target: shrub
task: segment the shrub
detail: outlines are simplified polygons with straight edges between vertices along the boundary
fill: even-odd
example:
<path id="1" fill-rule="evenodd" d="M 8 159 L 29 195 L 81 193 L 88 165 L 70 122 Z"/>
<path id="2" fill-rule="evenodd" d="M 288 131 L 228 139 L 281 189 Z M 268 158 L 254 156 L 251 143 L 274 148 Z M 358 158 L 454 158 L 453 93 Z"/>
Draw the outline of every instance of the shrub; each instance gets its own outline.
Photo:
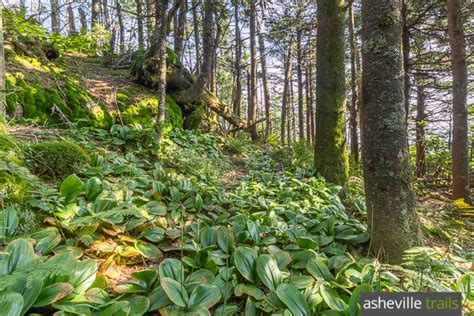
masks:
<path id="1" fill-rule="evenodd" d="M 67 175 L 80 172 L 82 168 L 88 164 L 89 158 L 85 151 L 79 145 L 66 141 L 56 141 L 54 142 L 44 142 L 32 145 L 30 147 L 28 151 L 28 157 L 27 162 L 29 167 L 35 174 L 52 178 L 65 178 Z"/>

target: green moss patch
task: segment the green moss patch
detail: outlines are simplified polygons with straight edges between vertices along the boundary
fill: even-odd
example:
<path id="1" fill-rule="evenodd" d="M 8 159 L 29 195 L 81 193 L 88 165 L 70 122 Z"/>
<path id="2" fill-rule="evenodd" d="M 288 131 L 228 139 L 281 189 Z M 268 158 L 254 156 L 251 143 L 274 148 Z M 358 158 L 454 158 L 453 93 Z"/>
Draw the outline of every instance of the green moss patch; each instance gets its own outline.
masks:
<path id="1" fill-rule="evenodd" d="M 28 156 L 27 163 L 29 167 L 35 174 L 55 179 L 59 177 L 61 179 L 73 173 L 78 173 L 89 163 L 89 158 L 86 152 L 78 145 L 67 141 L 57 141 L 53 142 L 44 142 L 32 145 L 28 148 Z"/>

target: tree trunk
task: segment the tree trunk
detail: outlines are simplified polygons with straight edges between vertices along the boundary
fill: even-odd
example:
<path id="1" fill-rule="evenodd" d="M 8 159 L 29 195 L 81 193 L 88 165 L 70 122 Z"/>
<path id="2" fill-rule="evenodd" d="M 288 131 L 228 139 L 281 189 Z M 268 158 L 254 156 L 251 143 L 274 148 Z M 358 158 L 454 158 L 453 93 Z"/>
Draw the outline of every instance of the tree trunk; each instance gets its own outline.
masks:
<path id="1" fill-rule="evenodd" d="M 200 51 L 201 51 L 200 46 L 200 37 L 199 20 L 197 8 L 198 6 L 199 0 L 192 0 L 192 4 L 193 8 L 192 12 L 193 14 L 194 36 L 195 47 L 196 61 L 196 68 L 195 72 L 199 77 L 200 73 L 201 54 Z"/>
<path id="2" fill-rule="evenodd" d="M 268 82 L 267 68 L 266 57 L 266 51 L 264 35 L 265 11 L 265 5 L 263 1 L 260 2 L 262 13 L 261 19 L 259 25 L 258 40 L 259 38 L 259 46 L 260 60 L 262 72 L 263 96 L 264 100 L 265 116 L 265 125 L 264 140 L 267 141 L 269 136 L 272 132 L 271 111 L 271 104 L 269 87 Z"/>
<path id="3" fill-rule="evenodd" d="M 154 0 L 145 0 L 146 8 L 146 13 L 147 19 L 146 17 L 147 27 L 147 39 L 148 47 L 151 47 L 153 43 L 152 42 L 153 37 L 155 33 L 156 23 L 156 4 Z"/>
<path id="4" fill-rule="evenodd" d="M 159 77 L 158 86 L 158 110 L 156 122 L 156 130 L 160 139 L 163 131 L 165 120 L 166 89 L 167 79 L 167 30 L 168 0 L 157 0 L 156 4 L 159 15 L 159 21 L 158 34 L 156 35 L 157 43 L 156 51 L 158 55 L 158 79 Z"/>
<path id="5" fill-rule="evenodd" d="M 410 31 L 409 27 L 407 23 L 407 9 L 406 0 L 402 0 L 402 7 L 401 11 L 402 15 L 402 44 L 403 58 L 404 80 L 404 99 L 406 118 L 407 123 L 409 118 L 410 108 L 411 91 L 410 70 L 411 67 L 410 62 L 410 52 L 411 48 L 410 39 Z"/>
<path id="6" fill-rule="evenodd" d="M 125 51 L 125 31 L 122 13 L 122 6 L 119 1 L 119 0 L 116 1 L 116 2 L 117 18 L 119 27 L 120 41 L 120 52 L 122 55 Z"/>
<path id="7" fill-rule="evenodd" d="M 241 117 L 241 110 L 242 88 L 241 62 L 242 50 L 241 39 L 239 19 L 239 0 L 236 0 L 234 8 L 235 32 L 235 53 L 234 74 L 234 78 L 235 82 L 234 85 L 233 112 L 237 117 Z"/>
<path id="8" fill-rule="evenodd" d="M 302 66 L 303 60 L 301 43 L 302 39 L 302 31 L 298 29 L 297 34 L 297 71 L 298 93 L 298 121 L 299 141 L 303 144 L 305 139 L 304 130 L 304 123 L 303 100 L 303 83 Z"/>
<path id="9" fill-rule="evenodd" d="M 174 45 L 174 50 L 177 56 L 181 59 L 183 52 L 183 45 L 184 39 L 187 20 L 186 16 L 187 12 L 187 0 L 179 0 L 179 10 L 177 14 L 175 22 Z"/>
<path id="10" fill-rule="evenodd" d="M 344 0 L 318 0 L 318 11 L 317 15 L 318 23 L 317 50 L 317 77 L 316 100 L 317 104 L 316 113 L 315 168 L 326 180 L 337 184 L 344 185 L 348 177 L 348 162 L 345 127 L 345 98 L 344 39 Z"/>
<path id="11" fill-rule="evenodd" d="M 59 5 L 58 0 L 51 0 L 51 31 L 54 33 L 59 33 L 60 31 L 60 18 Z"/>
<path id="12" fill-rule="evenodd" d="M 81 5 L 78 9 L 79 14 L 80 18 L 81 28 L 81 34 L 87 34 L 87 17 L 85 12 L 82 6 Z"/>
<path id="13" fill-rule="evenodd" d="M 460 0 L 447 0 L 448 24 L 449 41 L 451 50 L 451 62 L 453 81 L 453 107 L 452 152 L 452 181 L 453 199 L 464 199 L 466 203 L 471 203 L 469 174 L 468 147 L 468 128 L 467 97 L 467 65 L 465 51 L 465 43 Z"/>
<path id="14" fill-rule="evenodd" d="M 100 0 L 92 0 L 91 5 L 91 30 L 94 30 L 95 25 L 99 23 L 100 7 Z M 56 1 L 58 0 L 53 0 Z"/>
<path id="15" fill-rule="evenodd" d="M 426 123 L 425 102 L 425 96 L 423 84 L 420 78 L 417 78 L 417 104 L 416 127 L 416 178 L 424 178 L 426 169 L 425 162 L 425 127 Z"/>
<path id="16" fill-rule="evenodd" d="M 138 45 L 138 49 L 140 50 L 144 50 L 145 48 L 144 35 L 143 14 L 143 0 L 135 0 L 136 6 L 137 12 L 136 10 L 137 17 L 137 21 Z"/>
<path id="17" fill-rule="evenodd" d="M 103 24 L 106 29 L 108 29 L 111 25 L 110 18 L 109 5 L 107 0 L 101 0 L 100 2 L 101 4 L 103 16 Z"/>
<path id="18" fill-rule="evenodd" d="M 256 35 L 256 0 L 250 0 L 250 59 L 251 57 L 250 66 L 250 94 L 249 96 L 250 100 L 248 108 L 247 118 L 248 124 L 253 126 L 250 129 L 250 135 L 252 140 L 254 141 L 258 140 L 258 137 L 256 125 L 255 126 L 257 111 L 257 68 Z"/>
<path id="19" fill-rule="evenodd" d="M 4 49 L 3 26 L 3 5 L 0 5 L 0 118 L 6 114 L 6 100 L 5 89 L 6 85 L 5 74 L 5 62 Z"/>
<path id="20" fill-rule="evenodd" d="M 400 262 L 404 251 L 419 243 L 419 222 L 415 207 L 415 198 L 412 187 L 405 115 L 402 67 L 403 63 L 400 48 L 402 32 L 400 5 L 399 0 L 362 0 L 363 78 L 363 105 L 362 109 L 363 127 L 363 165 L 366 200 L 372 249 L 385 260 L 396 263 Z"/>
<path id="21" fill-rule="evenodd" d="M 286 144 L 285 143 L 285 136 L 286 126 L 288 118 L 288 103 L 289 89 L 290 79 L 292 75 L 292 65 L 291 61 L 292 49 L 292 43 L 290 38 L 290 43 L 288 44 L 288 48 L 286 54 L 285 68 L 284 85 L 282 100 L 281 121 L 280 136 L 282 145 Z"/>
<path id="22" fill-rule="evenodd" d="M 68 28 L 68 35 L 73 35 L 77 33 L 77 32 L 75 24 L 74 12 L 72 6 L 71 0 L 67 0 L 67 10 Z"/>
<path id="23" fill-rule="evenodd" d="M 356 50 L 354 30 L 354 26 L 353 1 L 349 5 L 349 19 L 348 23 L 349 27 L 350 54 L 351 72 L 351 90 L 352 98 L 351 96 L 350 117 L 350 121 L 351 155 L 355 164 L 358 165 L 359 163 L 359 151 L 358 126 L 358 110 L 357 106 L 359 97 L 356 63 L 357 54 Z"/>

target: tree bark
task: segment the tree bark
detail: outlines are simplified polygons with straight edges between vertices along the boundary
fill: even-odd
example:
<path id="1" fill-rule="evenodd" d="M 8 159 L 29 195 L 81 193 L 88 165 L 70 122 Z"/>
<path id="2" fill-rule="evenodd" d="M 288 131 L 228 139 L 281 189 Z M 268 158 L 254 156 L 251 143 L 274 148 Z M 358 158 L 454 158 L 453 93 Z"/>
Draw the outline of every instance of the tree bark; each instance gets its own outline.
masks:
<path id="1" fill-rule="evenodd" d="M 288 44 L 288 48 L 286 54 L 285 68 L 284 85 L 282 100 L 281 122 L 280 135 L 282 145 L 286 144 L 285 143 L 285 137 L 286 127 L 288 116 L 288 106 L 289 86 L 292 74 L 292 65 L 291 61 L 292 49 L 292 43 L 290 38 L 290 43 Z"/>
<path id="2" fill-rule="evenodd" d="M 297 71 L 298 93 L 298 123 L 299 141 L 303 144 L 305 139 L 304 130 L 304 123 L 303 100 L 303 80 L 302 69 L 303 57 L 301 44 L 302 38 L 302 32 L 299 28 L 297 31 Z"/>
<path id="3" fill-rule="evenodd" d="M 348 7 L 349 19 L 348 23 L 349 27 L 350 55 L 351 71 L 351 92 L 350 121 L 350 125 L 351 151 L 351 155 L 355 164 L 358 165 L 359 163 L 359 149 L 358 126 L 358 110 L 357 106 L 359 98 L 358 84 L 356 63 L 356 59 L 358 58 L 356 50 L 354 29 L 355 23 L 354 24 L 353 4 L 352 0 Z"/>
<path id="4" fill-rule="evenodd" d="M 106 29 L 108 29 L 111 25 L 110 18 L 109 5 L 107 0 L 101 0 L 100 3 L 102 8 L 103 18 L 103 24 Z"/>
<path id="5" fill-rule="evenodd" d="M 0 5 L 0 118 L 6 115 L 6 99 L 5 90 L 6 86 L 5 73 L 5 62 L 4 49 L 3 26 L 3 5 Z"/>
<path id="6" fill-rule="evenodd" d="M 266 57 L 266 51 L 264 35 L 265 11 L 265 5 L 263 1 L 260 1 L 260 4 L 262 12 L 262 16 L 259 25 L 259 32 L 258 32 L 260 60 L 262 72 L 263 96 L 264 100 L 265 114 L 265 124 L 264 141 L 267 142 L 268 138 L 272 131 L 271 110 L 271 104 L 269 87 L 268 82 L 267 68 Z"/>
<path id="7" fill-rule="evenodd" d="M 59 33 L 60 31 L 60 19 L 59 4 L 58 0 L 51 0 L 50 5 L 51 3 L 51 29 L 53 33 Z"/>
<path id="8" fill-rule="evenodd" d="M 237 117 L 241 117 L 242 81 L 241 61 L 242 51 L 241 39 L 239 19 L 239 0 L 236 0 L 234 8 L 235 32 L 235 52 L 234 75 L 234 85 L 233 112 Z"/>
<path id="9" fill-rule="evenodd" d="M 402 43 L 404 78 L 404 100 L 406 117 L 405 118 L 408 123 L 408 121 L 410 110 L 411 88 L 410 67 L 411 69 L 410 60 L 410 53 L 411 49 L 410 38 L 410 29 L 407 22 L 407 9 L 406 0 L 402 0 L 402 7 L 401 11 L 402 15 Z"/>
<path id="10" fill-rule="evenodd" d="M 100 9 L 100 0 L 92 0 L 91 5 L 91 30 L 94 30 L 95 25 L 99 23 Z M 58 1 L 56 0 L 55 0 L 53 1 Z"/>
<path id="11" fill-rule="evenodd" d="M 198 13 L 197 9 L 199 0 L 192 0 L 192 4 L 193 8 L 192 12 L 193 14 L 194 36 L 195 47 L 196 61 L 196 68 L 195 72 L 199 77 L 200 73 L 201 53 L 200 44 L 200 37 L 199 20 Z"/>
<path id="12" fill-rule="evenodd" d="M 116 3 L 116 11 L 119 28 L 120 39 L 120 43 L 119 48 L 120 48 L 120 52 L 122 55 L 125 51 L 125 31 L 122 13 L 122 6 L 119 1 L 120 0 L 117 0 Z"/>
<path id="13" fill-rule="evenodd" d="M 425 127 L 426 123 L 425 102 L 425 94 L 423 84 L 420 78 L 417 78 L 417 104 L 416 127 L 416 178 L 424 178 L 426 169 L 425 160 L 425 145 L 426 147 L 425 138 Z"/>
<path id="14" fill-rule="evenodd" d="M 403 84 L 403 63 L 400 46 L 402 33 L 401 10 L 399 0 L 362 0 L 363 78 L 363 105 L 362 109 L 363 127 L 363 166 L 366 200 L 371 241 L 369 248 L 382 256 L 382 260 L 397 263 L 401 261 L 404 251 L 419 244 L 420 238 L 418 217 L 415 208 L 415 197 L 412 188 L 412 181 L 408 148 Z"/>
<path id="15" fill-rule="evenodd" d="M 68 33 L 69 35 L 73 35 L 77 33 L 76 27 L 75 24 L 74 12 L 72 7 L 72 3 L 71 0 L 67 0 L 67 10 L 68 28 Z"/>
<path id="16" fill-rule="evenodd" d="M 162 134 L 165 122 L 166 87 L 167 81 L 167 28 L 168 4 L 168 0 L 157 0 L 156 4 L 159 15 L 159 24 L 157 37 L 157 44 L 156 51 L 158 55 L 158 87 L 158 110 L 155 129 L 160 139 Z"/>
<path id="17" fill-rule="evenodd" d="M 80 30 L 81 34 L 87 34 L 87 17 L 85 12 L 82 6 L 79 6 L 78 11 L 80 19 L 81 28 Z"/>
<path id="18" fill-rule="evenodd" d="M 452 183 L 453 199 L 464 199 L 465 202 L 471 203 L 469 175 L 468 146 L 468 124 L 467 101 L 467 66 L 465 50 L 465 43 L 460 0 L 447 0 L 448 26 L 449 41 L 451 50 L 451 59 L 453 94 L 452 155 Z"/>
<path id="19" fill-rule="evenodd" d="M 247 118 L 248 124 L 253 126 L 250 129 L 250 135 L 252 140 L 255 141 L 259 138 L 257 133 L 257 129 L 255 123 L 257 119 L 257 62 L 256 39 L 256 0 L 250 0 L 250 60 L 250 94 L 249 96 L 250 100 L 248 108 Z"/>
<path id="20" fill-rule="evenodd" d="M 346 183 L 348 176 L 348 160 L 345 127 L 345 104 L 344 31 L 345 22 L 344 15 L 344 0 L 318 0 L 317 17 L 318 21 L 317 54 L 316 121 L 315 162 L 315 168 L 327 181 L 342 185 Z"/>
<path id="21" fill-rule="evenodd" d="M 183 45 L 184 39 L 187 20 L 186 16 L 187 12 L 187 0 L 179 0 L 179 10 L 177 14 L 175 22 L 174 45 L 174 50 L 177 56 L 181 59 L 183 52 Z"/>
<path id="22" fill-rule="evenodd" d="M 143 14 L 143 0 L 135 0 L 136 6 L 137 21 L 137 25 L 138 49 L 143 51 L 145 48 L 144 35 Z"/>

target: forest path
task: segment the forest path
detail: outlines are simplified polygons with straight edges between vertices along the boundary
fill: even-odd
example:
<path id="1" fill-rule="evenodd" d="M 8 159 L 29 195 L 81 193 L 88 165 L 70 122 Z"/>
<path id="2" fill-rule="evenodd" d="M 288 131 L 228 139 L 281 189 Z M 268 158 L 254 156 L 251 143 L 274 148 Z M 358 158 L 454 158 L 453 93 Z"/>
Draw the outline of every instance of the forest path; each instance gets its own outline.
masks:
<path id="1" fill-rule="evenodd" d="M 246 158 L 241 155 L 233 153 L 227 152 L 225 153 L 229 156 L 230 164 L 230 170 L 223 175 L 224 183 L 224 190 L 227 192 L 234 190 L 240 183 L 240 182 L 248 173 L 248 169 L 245 163 Z"/>

